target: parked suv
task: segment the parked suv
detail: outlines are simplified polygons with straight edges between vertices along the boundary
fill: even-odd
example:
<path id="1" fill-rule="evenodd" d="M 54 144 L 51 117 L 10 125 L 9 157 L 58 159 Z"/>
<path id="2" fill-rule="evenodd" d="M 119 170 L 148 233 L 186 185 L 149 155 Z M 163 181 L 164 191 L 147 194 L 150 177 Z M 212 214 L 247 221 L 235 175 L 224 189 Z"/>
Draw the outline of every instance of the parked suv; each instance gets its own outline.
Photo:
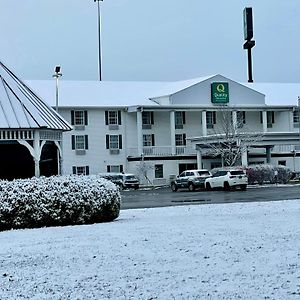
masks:
<path id="1" fill-rule="evenodd" d="M 232 188 L 239 187 L 244 192 L 247 188 L 248 180 L 247 176 L 244 172 L 243 170 L 230 169 L 228 170 L 220 170 L 213 174 L 212 178 L 207 178 L 205 181 L 205 187 L 207 190 L 211 190 L 213 188 L 222 188 L 226 190 L 230 190 Z"/>
<path id="2" fill-rule="evenodd" d="M 173 192 L 175 192 L 180 188 L 188 188 L 189 191 L 193 191 L 197 188 L 203 188 L 205 187 L 204 183 L 207 178 L 211 177 L 211 173 L 207 170 L 205 169 L 201 169 L 199 170 L 187 170 L 183 172 L 178 176 L 177 176 L 175 180 L 171 182 L 171 188 Z"/>
<path id="3" fill-rule="evenodd" d="M 140 184 L 138 179 L 134 174 L 120 173 L 101 173 L 103 174 L 98 174 L 102 177 L 108 180 L 109 180 L 115 184 L 121 189 L 131 188 L 138 189 Z"/>

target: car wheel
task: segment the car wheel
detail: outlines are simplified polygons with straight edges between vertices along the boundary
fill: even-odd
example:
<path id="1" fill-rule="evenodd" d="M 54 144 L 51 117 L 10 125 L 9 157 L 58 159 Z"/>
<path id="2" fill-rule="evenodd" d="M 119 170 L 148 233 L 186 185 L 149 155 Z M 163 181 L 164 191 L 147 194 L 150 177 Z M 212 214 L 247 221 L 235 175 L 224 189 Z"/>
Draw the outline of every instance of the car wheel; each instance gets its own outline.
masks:
<path id="1" fill-rule="evenodd" d="M 139 189 L 139 186 L 135 186 L 134 189 L 137 190 Z"/>
<path id="2" fill-rule="evenodd" d="M 189 183 L 188 186 L 188 190 L 191 192 L 195 191 L 195 185 L 193 183 Z"/>
<path id="3" fill-rule="evenodd" d="M 226 191 L 230 191 L 230 186 L 228 182 L 224 182 L 224 190 Z"/>
<path id="4" fill-rule="evenodd" d="M 178 189 L 176 184 L 175 183 L 171 183 L 171 190 L 174 192 L 176 192 Z"/>
<path id="5" fill-rule="evenodd" d="M 240 189 L 243 191 L 246 191 L 247 187 L 247 185 L 240 185 Z"/>
<path id="6" fill-rule="evenodd" d="M 210 191 L 212 189 L 210 183 L 206 183 L 206 187 L 205 185 L 206 190 Z"/>

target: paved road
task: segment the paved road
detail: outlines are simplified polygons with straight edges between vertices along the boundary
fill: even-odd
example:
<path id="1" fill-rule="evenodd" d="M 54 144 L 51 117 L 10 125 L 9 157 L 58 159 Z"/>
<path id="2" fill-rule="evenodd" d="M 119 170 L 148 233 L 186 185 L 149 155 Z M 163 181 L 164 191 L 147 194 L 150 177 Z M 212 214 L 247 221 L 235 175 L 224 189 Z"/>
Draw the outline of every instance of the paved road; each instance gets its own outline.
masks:
<path id="1" fill-rule="evenodd" d="M 122 199 L 122 209 L 137 208 L 159 207 L 179 205 L 196 204 L 223 203 L 241 202 L 268 201 L 288 200 L 295 199 L 300 199 L 300 185 L 290 186 L 275 186 L 267 186 L 248 187 L 247 191 L 243 192 L 238 190 L 227 192 L 219 190 L 217 191 L 199 191 L 193 192 L 183 191 L 173 192 L 168 188 L 163 188 L 152 190 L 129 190 L 121 191 Z"/>

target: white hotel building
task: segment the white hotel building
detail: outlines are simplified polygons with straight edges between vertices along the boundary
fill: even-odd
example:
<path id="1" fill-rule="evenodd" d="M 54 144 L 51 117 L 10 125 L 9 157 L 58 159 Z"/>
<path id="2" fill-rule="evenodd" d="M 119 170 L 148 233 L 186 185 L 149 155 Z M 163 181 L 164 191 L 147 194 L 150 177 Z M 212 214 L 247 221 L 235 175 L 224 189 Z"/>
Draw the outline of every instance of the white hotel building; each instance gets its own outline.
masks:
<path id="1" fill-rule="evenodd" d="M 245 132 L 261 132 L 262 138 L 254 145 L 249 145 L 240 162 L 244 165 L 260 163 L 267 163 L 285 165 L 296 171 L 300 171 L 300 148 L 299 109 L 297 101 L 300 90 L 300 84 L 241 84 L 221 75 L 214 75 L 185 81 L 171 82 L 119 82 L 59 81 L 59 113 L 74 129 L 63 133 L 62 159 L 61 164 L 63 174 L 92 174 L 121 171 L 138 174 L 141 163 L 147 165 L 147 175 L 154 184 L 168 183 L 173 176 L 188 168 L 202 168 L 211 169 L 221 165 L 221 157 L 211 157 L 204 155 L 201 149 L 204 144 L 203 137 L 215 134 L 220 128 L 219 116 L 220 112 L 220 103 L 213 103 L 212 94 L 212 86 L 222 83 L 226 85 L 227 101 L 221 105 L 232 112 L 232 122 L 243 121 Z M 48 104 L 55 108 L 55 86 L 53 81 L 31 81 L 27 84 Z"/>
<path id="2" fill-rule="evenodd" d="M 189 168 L 203 168 L 210 169 L 222 165 L 222 158 L 218 156 L 209 156 L 205 150 L 207 140 L 213 141 L 217 138 L 216 133 L 221 133 L 221 109 L 229 111 L 232 124 L 241 124 L 244 132 L 260 133 L 261 138 L 253 144 L 248 144 L 239 162 L 243 165 L 258 163 L 266 163 L 286 165 L 292 170 L 300 171 L 300 146 L 299 109 L 297 101 L 300 90 L 300 84 L 241 84 L 220 75 L 216 75 L 176 82 L 110 82 L 68 81 L 60 80 L 58 89 L 59 93 L 58 114 L 51 108 L 56 106 L 56 88 L 54 81 L 31 81 L 24 83 L 0 61 L 0 178 L 11 179 L 21 177 L 60 174 L 92 174 L 121 171 L 137 174 L 143 182 L 139 169 L 146 165 L 148 178 L 155 184 L 167 184 L 172 177 Z"/>

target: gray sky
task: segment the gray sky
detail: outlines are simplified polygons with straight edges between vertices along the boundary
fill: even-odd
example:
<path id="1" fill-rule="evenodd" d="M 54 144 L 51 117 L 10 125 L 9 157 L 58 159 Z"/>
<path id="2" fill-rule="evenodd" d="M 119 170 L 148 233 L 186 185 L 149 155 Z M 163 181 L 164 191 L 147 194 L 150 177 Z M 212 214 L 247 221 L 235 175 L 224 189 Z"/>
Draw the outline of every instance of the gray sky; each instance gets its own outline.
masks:
<path id="1" fill-rule="evenodd" d="M 299 0 L 247 0 L 187 0 L 183 1 L 175 0 L 105 0 L 101 3 L 102 23 L 102 70 L 103 80 L 157 80 L 168 81 L 185 79 L 219 73 L 238 81 L 247 81 L 247 55 L 243 47 L 243 8 L 250 5 L 253 9 L 254 23 L 254 38 L 257 44 L 253 50 L 253 79 L 258 82 L 300 82 L 300 9 Z M 0 0 L 0 32 L 1 36 L 0 59 L 23 79 L 51 79 L 55 65 L 61 64 L 64 80 L 98 80 L 98 63 L 97 4 L 92 0 Z"/>

